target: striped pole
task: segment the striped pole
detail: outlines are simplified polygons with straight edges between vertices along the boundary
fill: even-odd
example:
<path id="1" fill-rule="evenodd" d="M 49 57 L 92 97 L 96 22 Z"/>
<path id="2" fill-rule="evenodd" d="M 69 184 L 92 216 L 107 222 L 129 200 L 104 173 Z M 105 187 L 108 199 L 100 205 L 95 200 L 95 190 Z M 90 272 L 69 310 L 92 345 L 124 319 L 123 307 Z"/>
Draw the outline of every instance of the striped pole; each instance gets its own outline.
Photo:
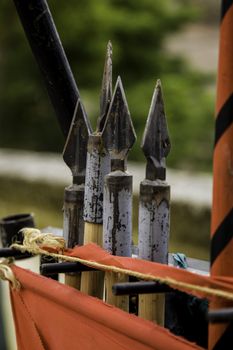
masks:
<path id="1" fill-rule="evenodd" d="M 233 0 L 222 0 L 222 7 L 220 33 L 219 60 L 218 73 L 216 111 L 215 132 L 215 143 L 213 159 L 213 201 L 211 227 L 211 276 L 233 276 L 233 177 L 233 82 Z M 209 327 L 209 349 L 213 350 L 226 349 L 232 348 L 233 334 L 233 323 L 223 323 L 221 324 L 211 324 Z M 229 304 L 213 301 L 210 306 L 211 309 L 221 308 L 225 306 L 229 306 Z M 231 345 L 229 348 L 229 341 Z"/>
<path id="2" fill-rule="evenodd" d="M 131 257 L 132 233 L 132 176 L 126 172 L 126 163 L 128 152 L 132 147 L 136 139 L 136 135 L 134 130 L 127 103 L 120 77 L 118 77 L 102 136 L 105 148 L 109 152 L 111 160 L 111 172 L 105 176 L 104 185 L 103 226 L 103 244 L 105 249 L 109 251 L 112 255 L 125 256 Z M 112 292 L 112 285 L 118 282 L 122 282 L 127 280 L 127 276 L 121 276 L 118 274 L 107 272 L 105 275 L 106 301 L 107 302 L 120 308 L 127 312 L 129 307 L 128 296 L 115 296 Z"/>
<path id="3" fill-rule="evenodd" d="M 170 150 L 170 144 L 164 107 L 161 84 L 158 79 L 155 89 L 144 133 L 141 147 L 147 159 L 146 173 L 146 177 L 140 184 L 139 207 L 139 241 L 138 245 L 139 251 L 139 258 L 147 260 L 157 262 L 164 264 L 168 264 L 168 248 L 170 224 L 170 187 L 166 182 L 166 167 L 165 160 Z M 164 325 L 165 309 L 165 294 L 139 294 L 138 315 L 143 318 Z"/>
<path id="4" fill-rule="evenodd" d="M 89 136 L 87 148 L 87 158 L 85 183 L 84 204 L 84 244 L 92 242 L 102 246 L 103 238 L 103 194 L 104 176 L 110 172 L 110 158 L 107 152 L 103 147 L 102 132 L 103 127 L 107 114 L 112 94 L 112 47 L 110 41 L 107 47 L 107 51 L 103 77 L 100 101 L 100 116 L 97 122 L 97 131 Z M 104 272 L 83 272 L 81 280 L 81 291 L 93 296 L 98 297 L 102 300 L 103 294 L 104 276 Z"/>

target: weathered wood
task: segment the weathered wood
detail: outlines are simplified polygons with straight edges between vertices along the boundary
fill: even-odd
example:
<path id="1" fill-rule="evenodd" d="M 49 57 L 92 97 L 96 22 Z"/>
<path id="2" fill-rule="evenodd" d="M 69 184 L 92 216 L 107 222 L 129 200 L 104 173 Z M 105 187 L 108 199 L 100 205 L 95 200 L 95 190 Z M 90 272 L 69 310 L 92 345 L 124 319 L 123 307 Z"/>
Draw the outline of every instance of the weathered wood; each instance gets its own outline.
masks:
<path id="1" fill-rule="evenodd" d="M 103 232 L 104 248 L 114 255 L 131 257 L 132 231 L 132 176 L 120 170 L 117 170 L 110 173 L 105 177 L 104 196 L 104 205 Z"/>
<path id="2" fill-rule="evenodd" d="M 140 185 L 139 219 L 139 246 L 138 244 L 139 252 L 139 257 L 146 260 L 155 261 L 166 264 L 168 263 L 168 250 L 169 234 L 170 212 L 170 188 L 167 184 L 160 180 L 153 181 L 147 180 L 143 180 Z"/>
<path id="3" fill-rule="evenodd" d="M 94 271 L 90 271 L 92 272 L 84 272 L 82 273 L 81 284 L 81 291 L 98 298 L 103 299 L 104 281 L 104 272 L 100 271 L 96 272 Z M 91 243 L 95 243 L 101 246 L 102 246 L 103 234 L 103 229 L 102 225 L 98 224 L 85 222 L 84 237 L 84 244 Z"/>
<path id="4" fill-rule="evenodd" d="M 166 264 L 168 263 L 168 248 L 170 217 L 170 187 L 165 183 L 166 174 L 165 159 L 170 149 L 170 142 L 167 129 L 160 81 L 158 81 L 154 92 L 141 147 L 147 159 L 146 178 L 140 185 L 139 212 L 139 258 Z M 153 294 L 147 295 L 143 294 L 139 296 L 138 312 L 139 316 L 162 325 L 164 324 L 165 306 L 165 297 L 161 294 Z"/>
<path id="5" fill-rule="evenodd" d="M 65 274 L 64 283 L 69 286 L 74 288 L 80 290 L 81 284 L 81 273 L 77 273 L 73 274 L 71 273 L 67 273 L 69 274 Z"/>
<path id="6" fill-rule="evenodd" d="M 131 256 L 132 230 L 132 176 L 118 170 L 110 173 L 105 177 L 104 198 L 104 215 L 103 232 L 104 248 L 114 255 L 125 256 Z M 120 308 L 125 311 L 129 311 L 129 300 L 128 296 L 115 296 L 112 292 L 112 285 L 118 282 L 124 282 L 128 281 L 128 276 L 122 276 L 118 274 L 105 272 L 105 278 L 106 302 L 107 302 Z"/>
<path id="7" fill-rule="evenodd" d="M 84 208 L 84 244 L 92 242 L 102 246 L 103 242 L 103 186 L 104 176 L 109 172 L 110 166 L 110 160 L 108 155 L 103 148 L 101 135 L 91 135 L 89 138 L 87 160 L 86 174 Z M 101 299 L 103 298 L 104 278 L 104 272 L 86 272 L 82 274 L 81 291 Z"/>
<path id="8" fill-rule="evenodd" d="M 138 316 L 150 321 L 154 322 L 162 326 L 164 325 L 165 317 L 165 298 L 164 294 L 141 294 L 139 295 L 138 308 Z"/>
<path id="9" fill-rule="evenodd" d="M 64 196 L 63 215 L 64 220 L 63 223 L 63 235 L 66 241 L 68 248 L 72 248 L 76 245 L 83 245 L 84 235 L 84 223 L 83 218 L 84 196 L 85 180 L 86 164 L 86 160 L 88 136 L 91 134 L 91 127 L 83 106 L 79 98 L 76 106 L 69 132 L 63 152 L 63 159 L 72 172 L 73 184 L 65 188 Z M 81 281 L 81 274 L 65 274 L 65 284 L 67 284 L 80 289 Z"/>
<path id="10" fill-rule="evenodd" d="M 76 106 L 69 132 L 63 152 L 63 157 L 64 161 L 70 169 L 72 174 L 73 184 L 65 188 L 64 199 L 64 205 L 63 209 L 64 213 L 64 224 L 63 226 L 64 230 L 63 234 L 69 248 L 71 248 L 78 244 L 79 245 L 83 245 L 84 227 L 83 217 L 84 197 L 86 163 L 86 159 L 88 138 L 92 131 L 91 127 L 83 106 L 79 98 Z"/>
<path id="11" fill-rule="evenodd" d="M 126 282 L 128 281 L 128 276 L 111 272 L 106 272 L 105 275 L 105 298 L 106 302 L 119 308 L 127 312 L 129 311 L 129 296 L 127 295 L 116 296 L 112 291 L 112 286 L 117 283 Z"/>
<path id="12" fill-rule="evenodd" d="M 104 148 L 102 140 L 102 136 L 99 132 L 99 134 L 93 134 L 89 136 L 87 155 L 86 177 L 85 184 L 84 211 L 84 221 L 90 223 L 101 224 L 102 226 L 103 220 L 103 189 L 104 177 L 110 170 L 110 159 L 108 154 Z"/>
<path id="13" fill-rule="evenodd" d="M 125 256 L 131 256 L 132 234 L 132 176 L 126 173 L 126 159 L 128 153 L 135 141 L 136 137 L 130 116 L 122 84 L 120 78 L 118 78 L 106 121 L 103 132 L 103 142 L 111 157 L 111 172 L 105 177 L 104 190 L 103 224 L 104 248 L 114 255 Z M 125 276 L 121 276 L 113 273 L 105 273 L 106 301 L 127 311 L 129 306 L 128 296 L 115 296 L 112 292 L 112 285 L 119 281 L 126 281 L 129 279 Z"/>
<path id="14" fill-rule="evenodd" d="M 141 234 L 139 236 L 139 257 L 147 260 L 154 261 L 166 264 L 168 263 L 168 249 L 169 231 L 170 213 L 169 209 L 170 191 L 170 187 L 158 180 L 156 181 L 142 181 L 140 191 L 139 216 L 139 226 Z M 139 316 L 151 321 L 153 321 L 161 325 L 164 325 L 165 303 L 165 298 L 163 294 L 152 294 L 148 295 L 139 295 Z"/>
<path id="15" fill-rule="evenodd" d="M 74 184 L 65 188 L 63 210 L 63 227 L 64 237 L 67 243 L 67 247 L 71 248 L 77 245 L 83 245 L 84 233 L 83 208 L 84 196 L 84 184 L 78 185 Z"/>
<path id="16" fill-rule="evenodd" d="M 100 102 L 100 116 L 97 122 L 97 131 L 89 136 L 88 143 L 86 174 L 85 187 L 84 204 L 84 219 L 85 223 L 84 228 L 84 244 L 91 242 L 98 243 L 101 247 L 103 243 L 103 193 L 104 177 L 110 170 L 110 158 L 103 145 L 102 134 L 102 130 L 108 110 L 112 92 L 112 49 L 110 41 L 107 47 L 107 51 L 104 70 Z M 104 272 L 86 272 L 82 274 L 81 287 L 82 291 L 96 297 L 103 298 Z"/>

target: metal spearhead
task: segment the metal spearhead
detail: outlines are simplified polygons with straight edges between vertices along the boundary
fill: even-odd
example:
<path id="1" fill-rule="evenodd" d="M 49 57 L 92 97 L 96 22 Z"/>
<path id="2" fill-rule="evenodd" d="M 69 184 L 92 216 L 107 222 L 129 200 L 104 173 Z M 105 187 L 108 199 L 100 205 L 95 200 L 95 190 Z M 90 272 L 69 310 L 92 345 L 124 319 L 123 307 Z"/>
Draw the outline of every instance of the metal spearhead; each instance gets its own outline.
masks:
<path id="1" fill-rule="evenodd" d="M 166 179 L 166 168 L 165 159 L 170 151 L 171 145 L 169 136 L 168 131 L 167 124 L 164 107 L 164 103 L 162 93 L 161 83 L 158 79 L 153 95 L 149 113 L 146 124 L 141 145 L 141 147 L 147 159 L 146 179 L 153 180 L 159 179 L 164 180 Z"/>
<path id="2" fill-rule="evenodd" d="M 79 184 L 84 181 L 86 166 L 86 159 L 88 138 L 92 131 L 91 126 L 88 119 L 85 111 L 80 99 L 78 99 L 75 109 L 73 118 L 71 124 L 67 139 L 64 148 L 63 153 L 63 157 L 64 161 L 70 169 L 72 173 L 73 179 L 73 184 Z"/>
<path id="3" fill-rule="evenodd" d="M 136 139 L 136 135 L 130 115 L 124 91 L 120 77 L 118 77 L 112 99 L 102 134 L 103 142 L 106 149 L 109 153 L 112 160 L 124 161 L 129 151 L 132 147 Z"/>
<path id="4" fill-rule="evenodd" d="M 107 49 L 105 62 L 103 75 L 101 92 L 100 101 L 100 116 L 97 121 L 97 131 L 101 132 L 103 128 L 105 122 L 112 96 L 112 45 L 110 41 L 109 41 L 107 45 Z"/>

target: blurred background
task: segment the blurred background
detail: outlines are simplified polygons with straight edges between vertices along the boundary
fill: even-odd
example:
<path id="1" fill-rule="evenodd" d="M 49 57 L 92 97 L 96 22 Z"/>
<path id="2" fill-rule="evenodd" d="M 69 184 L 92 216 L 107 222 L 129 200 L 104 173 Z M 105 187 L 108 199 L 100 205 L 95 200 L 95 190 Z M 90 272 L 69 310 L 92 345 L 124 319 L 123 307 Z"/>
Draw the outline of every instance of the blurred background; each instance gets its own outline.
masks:
<path id="1" fill-rule="evenodd" d="M 220 8 L 220 0 L 145 0 L 141 1 L 125 0 L 78 0 L 61 1 L 49 0 L 48 2 L 85 106 L 94 129 L 99 109 L 99 97 L 106 46 L 109 39 L 113 43 L 113 67 L 114 81 L 119 74 L 122 78 L 131 114 L 138 137 L 137 143 L 130 154 L 129 159 L 133 166 L 134 174 L 142 174 L 138 181 L 143 180 L 145 161 L 140 148 L 141 137 L 145 124 L 156 79 L 161 78 L 172 146 L 172 150 L 167 160 L 168 172 L 168 180 L 172 187 L 171 242 L 169 251 L 179 251 L 193 257 L 209 259 L 209 231 L 211 196 L 211 176 L 214 120 L 215 93 L 218 51 L 218 32 Z M 64 186 L 70 184 L 71 177 L 63 162 L 61 154 L 65 141 L 60 130 L 41 77 L 18 18 L 12 1 L 1 0 L 0 5 L 0 211 L 0 217 L 21 212 L 34 212 L 36 224 L 40 228 L 51 226 L 62 227 L 62 207 Z M 134 240 L 137 244 L 137 206 L 138 196 L 135 188 L 134 205 Z"/>

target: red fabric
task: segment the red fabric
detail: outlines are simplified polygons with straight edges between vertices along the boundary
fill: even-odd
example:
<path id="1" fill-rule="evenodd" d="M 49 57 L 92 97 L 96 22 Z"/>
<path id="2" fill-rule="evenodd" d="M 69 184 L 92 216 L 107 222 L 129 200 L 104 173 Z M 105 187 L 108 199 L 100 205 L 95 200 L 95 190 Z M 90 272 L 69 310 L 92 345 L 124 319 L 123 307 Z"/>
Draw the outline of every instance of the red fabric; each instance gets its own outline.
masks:
<path id="1" fill-rule="evenodd" d="M 64 253 L 70 256 L 75 256 L 86 260 L 90 260 L 96 262 L 106 265 L 111 265 L 125 269 L 128 269 L 133 271 L 151 275 L 157 277 L 164 278 L 168 277 L 178 281 L 195 285 L 198 285 L 202 287 L 210 287 L 216 289 L 220 289 L 224 291 L 233 293 L 233 277 L 212 277 L 195 274 L 185 270 L 162 264 L 147 261 L 139 259 L 129 258 L 125 257 L 113 256 L 98 246 L 92 243 L 79 247 L 77 246 L 71 250 L 68 250 Z M 188 288 L 177 286 L 177 289 L 187 292 L 199 297 L 206 297 L 210 300 L 218 297 L 213 297 L 202 291 L 191 290 Z"/>
<path id="2" fill-rule="evenodd" d="M 99 300 L 84 294 L 72 288 L 18 267 L 14 266 L 12 268 L 21 285 L 20 291 L 11 291 L 12 306 L 16 328 L 17 340 L 19 350 L 69 350 L 142 350 L 192 350 L 201 348 L 181 338 L 174 336 L 166 330 L 150 322 L 128 314 Z M 90 252 L 96 251 L 99 256 L 106 254 L 92 246 Z"/>

